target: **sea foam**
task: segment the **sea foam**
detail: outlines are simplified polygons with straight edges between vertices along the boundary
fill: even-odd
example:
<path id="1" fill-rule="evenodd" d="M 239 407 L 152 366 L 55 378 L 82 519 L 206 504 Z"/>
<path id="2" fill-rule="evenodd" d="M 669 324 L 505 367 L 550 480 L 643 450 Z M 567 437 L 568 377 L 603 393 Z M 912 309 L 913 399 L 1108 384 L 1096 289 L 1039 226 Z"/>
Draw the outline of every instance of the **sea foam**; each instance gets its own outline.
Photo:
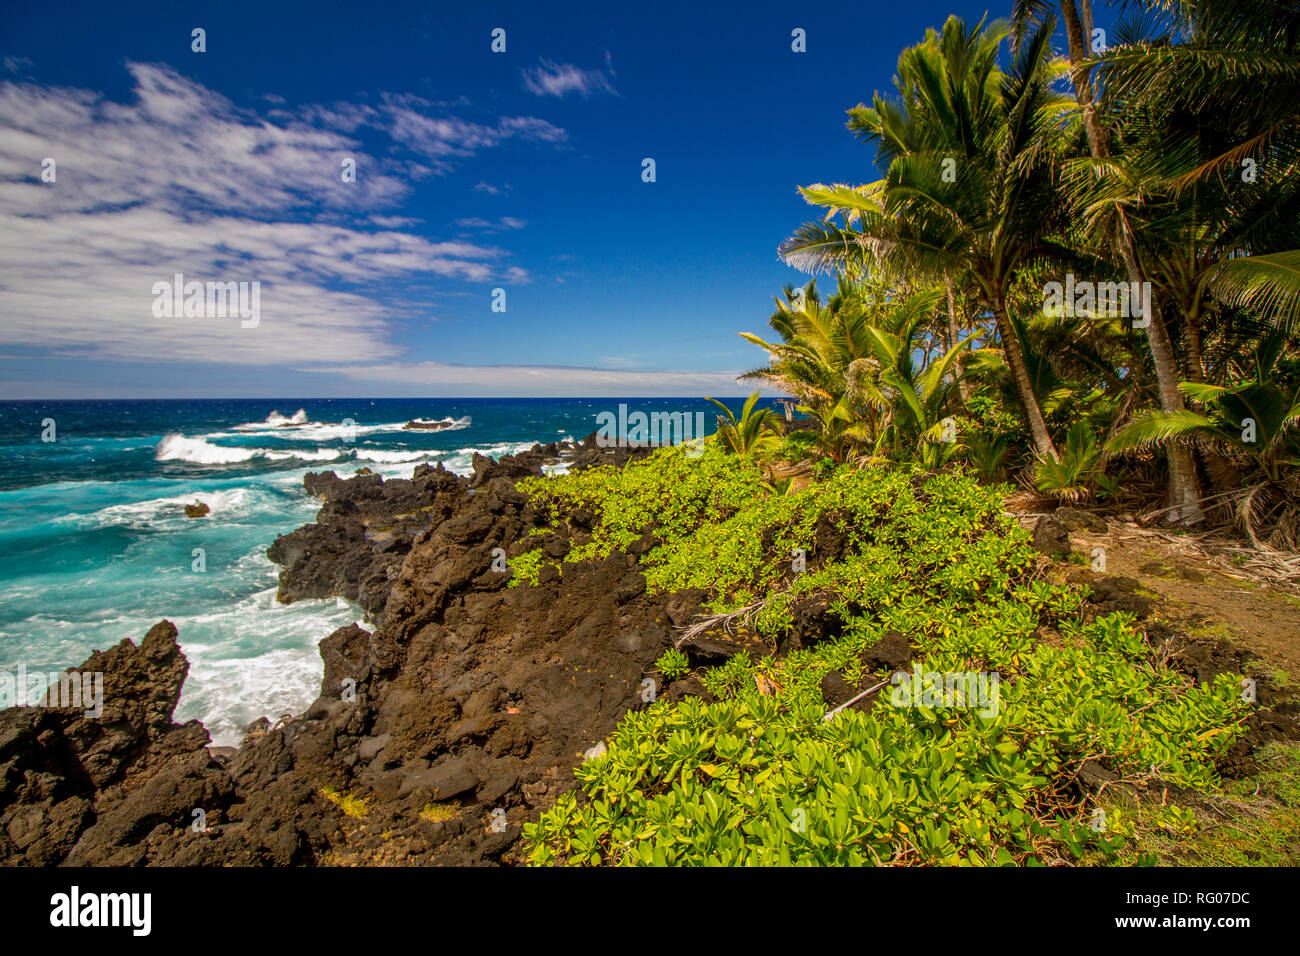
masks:
<path id="1" fill-rule="evenodd" d="M 314 450 L 291 449 L 249 448 L 216 445 L 203 438 L 192 438 L 173 433 L 165 436 L 156 447 L 154 458 L 159 461 L 179 461 L 207 465 L 237 464 L 251 461 L 257 458 L 273 461 L 296 459 L 307 461 L 327 461 L 335 459 L 346 453 L 345 449 L 330 449 L 318 448 Z"/>
<path id="2" fill-rule="evenodd" d="M 203 464 L 230 464 L 248 461 L 256 456 L 257 450 L 213 445 L 201 438 L 190 438 L 174 433 L 165 436 L 155 449 L 155 459 L 160 461 L 177 460 Z"/>

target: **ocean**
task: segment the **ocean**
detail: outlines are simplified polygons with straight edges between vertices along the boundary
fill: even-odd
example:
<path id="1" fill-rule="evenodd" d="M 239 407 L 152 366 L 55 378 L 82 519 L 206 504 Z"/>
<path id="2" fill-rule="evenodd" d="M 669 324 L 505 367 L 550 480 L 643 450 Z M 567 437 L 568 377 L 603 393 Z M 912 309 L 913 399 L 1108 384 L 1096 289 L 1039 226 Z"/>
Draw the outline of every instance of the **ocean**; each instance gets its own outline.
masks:
<path id="1" fill-rule="evenodd" d="M 333 470 L 347 477 L 363 466 L 386 477 L 406 477 L 424 461 L 469 475 L 474 452 L 497 457 L 542 443 L 586 436 L 597 428 L 596 416 L 626 403 L 630 411 L 704 413 L 711 432 L 717 408 L 699 399 L 588 399 L 425 399 L 42 401 L 0 403 L 0 442 L 6 466 L 0 470 L 0 672 L 56 673 L 128 637 L 137 642 L 149 627 L 165 617 L 175 623 L 190 669 L 174 719 L 201 719 L 218 745 L 236 745 L 251 720 L 299 713 L 316 697 L 323 669 L 316 645 L 335 628 L 362 619 L 360 610 L 342 599 L 279 604 L 275 599 L 278 569 L 264 554 L 276 536 L 313 520 L 321 504 L 302 490 L 305 472 Z M 412 419 L 445 421 L 450 426 L 437 432 L 402 429 Z M 206 517 L 187 518 L 183 506 L 198 501 L 212 509 Z M 737 412 L 742 400 L 727 400 Z"/>

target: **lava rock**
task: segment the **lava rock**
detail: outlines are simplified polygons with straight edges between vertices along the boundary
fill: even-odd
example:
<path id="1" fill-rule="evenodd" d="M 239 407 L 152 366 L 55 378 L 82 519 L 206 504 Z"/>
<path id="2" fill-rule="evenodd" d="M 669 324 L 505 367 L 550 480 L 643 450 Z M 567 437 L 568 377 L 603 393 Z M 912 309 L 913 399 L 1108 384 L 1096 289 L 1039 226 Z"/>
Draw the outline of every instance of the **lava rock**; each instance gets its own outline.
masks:
<path id="1" fill-rule="evenodd" d="M 1032 544 L 1035 549 L 1041 553 L 1054 557 L 1067 557 L 1071 552 L 1071 548 L 1068 529 L 1062 522 L 1052 517 L 1046 516 L 1039 518 L 1034 527 Z"/>

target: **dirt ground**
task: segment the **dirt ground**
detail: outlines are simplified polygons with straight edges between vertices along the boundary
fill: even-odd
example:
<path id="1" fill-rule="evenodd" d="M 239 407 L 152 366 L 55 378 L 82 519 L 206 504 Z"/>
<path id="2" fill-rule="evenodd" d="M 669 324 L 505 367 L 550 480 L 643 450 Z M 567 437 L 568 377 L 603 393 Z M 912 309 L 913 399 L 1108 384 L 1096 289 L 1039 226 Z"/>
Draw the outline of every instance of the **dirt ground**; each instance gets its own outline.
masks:
<path id="1" fill-rule="evenodd" d="M 1300 575 L 1295 574 L 1300 556 L 1275 552 L 1265 554 L 1250 548 L 1245 540 L 1220 529 L 1183 534 L 1139 526 L 1130 515 L 1114 515 L 1081 508 L 1059 507 L 1034 495 L 1018 492 L 1005 498 L 1006 513 L 1032 534 L 1041 518 L 1056 525 L 1055 534 L 1068 533 L 1070 551 L 1069 562 L 1101 574 L 1136 580 L 1138 592 L 1153 601 L 1152 616 L 1188 637 L 1225 640 L 1257 656 L 1287 684 L 1300 683 Z M 1104 567 L 1097 566 L 1098 549 L 1104 553 Z"/>
<path id="2" fill-rule="evenodd" d="M 1293 679 L 1300 678 L 1300 597 L 1266 584 L 1232 578 L 1205 561 L 1179 553 L 1158 539 L 1135 538 L 1113 522 L 1107 534 L 1084 531 L 1070 533 L 1071 543 L 1077 552 L 1090 556 L 1097 547 L 1105 549 L 1107 573 L 1138 579 L 1142 589 L 1159 598 L 1157 615 L 1189 635 L 1224 638 L 1256 654 L 1273 667 L 1282 669 Z"/>

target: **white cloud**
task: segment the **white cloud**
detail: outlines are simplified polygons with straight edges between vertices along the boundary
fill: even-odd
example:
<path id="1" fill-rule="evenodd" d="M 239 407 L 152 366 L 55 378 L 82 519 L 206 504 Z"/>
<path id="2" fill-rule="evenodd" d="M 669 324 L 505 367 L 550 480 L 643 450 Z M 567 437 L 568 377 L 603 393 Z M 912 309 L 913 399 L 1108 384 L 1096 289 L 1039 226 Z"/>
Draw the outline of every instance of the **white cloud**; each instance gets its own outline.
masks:
<path id="1" fill-rule="evenodd" d="M 339 133 L 296 120 L 277 125 L 235 106 L 226 98 L 164 66 L 127 64 L 135 83 L 135 102 L 123 104 L 103 100 L 91 91 L 12 83 L 0 84 L 0 127 L 6 132 L 0 150 L 4 178 L 39 182 L 40 160 L 47 155 L 57 161 L 58 183 L 28 194 L 29 204 L 5 209 L 29 216 L 71 211 L 91 212 L 140 203 L 160 205 L 173 210 L 236 211 L 250 216 L 320 206 L 339 211 L 393 205 L 407 196 L 411 186 L 388 165 L 369 160 L 355 141 Z M 344 157 L 356 158 L 359 174 L 355 183 L 344 183 L 340 174 Z"/>
<path id="2" fill-rule="evenodd" d="M 411 217 L 372 215 L 369 221 L 376 226 L 386 229 L 398 229 L 417 224 L 422 221 Z"/>
<path id="3" fill-rule="evenodd" d="M 407 314 L 393 288 L 404 281 L 429 277 L 469 282 L 526 281 L 527 271 L 502 263 L 503 250 L 464 241 L 439 241 L 400 231 L 416 221 L 376 211 L 398 206 L 410 192 L 409 168 L 398 160 L 371 157 L 348 133 L 365 125 L 383 129 L 430 157 L 467 156 L 513 137 L 556 143 L 564 131 L 528 117 L 503 118 L 492 126 L 421 113 L 436 106 L 407 97 L 387 97 L 381 107 L 344 105 L 258 115 L 166 66 L 129 63 L 135 99 L 116 103 L 88 90 L 0 82 L 0 316 L 0 344 L 51 349 L 63 355 L 116 360 L 221 362 L 260 365 L 309 362 L 372 362 L 396 358 L 399 351 L 388 338 L 388 320 Z M 257 328 L 242 329 L 238 320 L 153 318 L 151 286 L 179 272 L 192 281 L 260 281 L 262 319 Z M 358 181 L 346 184 L 339 175 L 343 157 L 356 158 Z M 56 160 L 56 182 L 41 181 L 43 158 Z"/>
<path id="4" fill-rule="evenodd" d="M 560 64 L 542 57 L 539 66 L 523 70 L 524 88 L 535 95 L 562 97 L 574 92 L 585 98 L 599 92 L 616 93 L 611 82 L 613 73 L 612 69 L 602 70 L 585 70 L 571 64 Z M 607 52 L 606 61 L 608 67 L 610 58 Z"/>

